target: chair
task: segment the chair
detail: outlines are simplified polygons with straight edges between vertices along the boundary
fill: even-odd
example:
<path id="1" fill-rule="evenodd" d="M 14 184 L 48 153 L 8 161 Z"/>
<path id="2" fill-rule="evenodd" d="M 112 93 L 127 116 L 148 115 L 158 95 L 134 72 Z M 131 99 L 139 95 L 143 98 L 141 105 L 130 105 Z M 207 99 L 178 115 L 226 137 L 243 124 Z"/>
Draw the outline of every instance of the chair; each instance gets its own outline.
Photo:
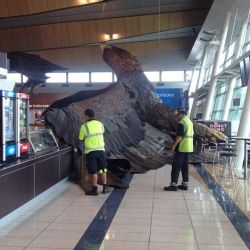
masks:
<path id="1" fill-rule="evenodd" d="M 227 153 L 226 151 L 220 152 L 220 157 L 222 157 L 226 160 L 224 162 L 225 164 L 223 168 L 223 172 L 221 176 L 222 178 L 224 177 L 228 177 L 228 178 L 232 177 L 234 180 L 235 174 L 237 178 L 238 176 L 239 178 L 239 174 L 235 163 L 235 158 L 237 155 L 234 148 L 223 148 L 227 150 Z M 225 175 L 227 170 L 230 172 L 231 172 L 231 176 Z"/>

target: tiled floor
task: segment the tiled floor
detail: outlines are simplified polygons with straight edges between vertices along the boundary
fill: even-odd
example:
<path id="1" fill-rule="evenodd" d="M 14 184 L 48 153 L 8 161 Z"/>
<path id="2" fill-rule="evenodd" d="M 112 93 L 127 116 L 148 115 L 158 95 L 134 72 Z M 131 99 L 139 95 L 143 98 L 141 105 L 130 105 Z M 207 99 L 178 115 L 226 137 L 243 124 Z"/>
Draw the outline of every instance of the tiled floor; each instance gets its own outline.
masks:
<path id="1" fill-rule="evenodd" d="M 212 249 L 239 250 L 248 249 L 229 220 L 215 200 L 213 196 L 194 169 L 191 169 L 191 181 L 189 191 L 167 192 L 163 190 L 164 186 L 168 185 L 171 167 L 166 167 L 140 175 L 134 175 L 130 185 L 108 230 L 100 249 L 111 250 L 183 250 L 199 249 L 203 250 Z M 27 250 L 73 249 L 84 233 L 106 199 L 109 195 L 100 195 L 96 197 L 87 197 L 80 188 L 76 185 L 63 181 L 25 206 L 0 221 L 0 250 L 14 250 L 29 249 Z M 99 249 L 99 247 L 91 245 L 88 250 Z"/>
<path id="2" fill-rule="evenodd" d="M 224 167 L 225 166 L 221 165 L 204 164 L 204 166 L 206 169 L 211 175 L 223 188 L 232 199 L 233 199 L 235 203 L 248 218 L 250 219 L 250 180 L 244 180 L 235 176 L 234 176 L 233 180 L 232 178 L 224 177 L 228 175 L 227 174 L 231 175 L 231 173 L 226 172 L 225 176 L 223 177 L 222 175 Z"/>

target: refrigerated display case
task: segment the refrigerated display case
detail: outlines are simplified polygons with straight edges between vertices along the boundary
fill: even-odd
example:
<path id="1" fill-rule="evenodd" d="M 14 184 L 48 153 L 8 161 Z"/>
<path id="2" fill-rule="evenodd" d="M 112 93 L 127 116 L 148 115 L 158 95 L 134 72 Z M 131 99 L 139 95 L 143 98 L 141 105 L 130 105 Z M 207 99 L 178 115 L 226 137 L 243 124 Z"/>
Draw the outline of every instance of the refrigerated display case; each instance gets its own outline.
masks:
<path id="1" fill-rule="evenodd" d="M 1 128 L 2 130 L 0 134 L 1 152 L 1 161 L 6 161 L 17 157 L 17 137 L 16 130 L 17 132 L 16 121 L 16 93 L 8 91 L 0 91 L 0 99 L 1 97 L 0 106 L 1 113 L 0 116 Z"/>
<path id="2" fill-rule="evenodd" d="M 29 95 L 24 93 L 17 93 L 17 132 L 18 152 L 18 157 L 28 156 L 30 150 L 29 139 Z"/>
<path id="3" fill-rule="evenodd" d="M 30 132 L 30 140 L 31 150 L 31 154 L 41 154 L 46 153 L 52 151 L 58 150 L 59 147 L 55 138 L 52 131 L 49 129 L 38 129 L 40 130 L 35 130 Z"/>

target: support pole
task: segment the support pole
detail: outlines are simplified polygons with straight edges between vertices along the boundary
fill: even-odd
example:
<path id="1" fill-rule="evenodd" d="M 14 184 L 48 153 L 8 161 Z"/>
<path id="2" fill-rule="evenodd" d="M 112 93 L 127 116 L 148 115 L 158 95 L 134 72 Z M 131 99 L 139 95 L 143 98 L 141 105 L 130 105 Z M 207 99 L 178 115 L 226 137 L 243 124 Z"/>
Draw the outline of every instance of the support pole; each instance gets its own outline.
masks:
<path id="1" fill-rule="evenodd" d="M 219 60 L 223 53 L 223 48 L 224 50 L 227 35 L 229 24 L 231 13 L 229 12 L 227 12 L 225 16 L 224 22 L 222 35 L 220 44 L 215 56 L 212 73 L 211 78 L 211 82 L 207 97 L 206 104 L 206 108 L 204 113 L 203 114 L 203 120 L 209 120 L 211 119 L 212 111 L 214 103 L 217 80 L 216 75 L 218 74 L 219 66 Z"/>
<path id="2" fill-rule="evenodd" d="M 250 78 L 249 76 L 248 82 L 246 95 L 244 104 L 240 120 L 238 132 L 238 137 L 249 137 L 250 129 L 250 125 L 249 127 L 250 121 L 250 87 L 249 89 L 250 82 Z M 236 145 L 236 151 L 238 155 L 236 159 L 236 166 L 241 169 L 243 163 L 244 157 L 244 141 L 241 140 L 237 140 Z M 246 161 L 245 164 L 247 164 Z"/>
<path id="3" fill-rule="evenodd" d="M 195 90 L 193 102 L 190 114 L 191 119 L 192 118 L 196 118 L 197 109 L 197 105 L 196 105 L 198 98 L 198 90 L 202 85 L 203 80 L 204 78 L 206 62 L 207 57 L 208 53 L 208 49 L 209 45 L 207 44 L 204 49 L 202 58 L 200 70 L 196 87 L 196 90 Z"/>

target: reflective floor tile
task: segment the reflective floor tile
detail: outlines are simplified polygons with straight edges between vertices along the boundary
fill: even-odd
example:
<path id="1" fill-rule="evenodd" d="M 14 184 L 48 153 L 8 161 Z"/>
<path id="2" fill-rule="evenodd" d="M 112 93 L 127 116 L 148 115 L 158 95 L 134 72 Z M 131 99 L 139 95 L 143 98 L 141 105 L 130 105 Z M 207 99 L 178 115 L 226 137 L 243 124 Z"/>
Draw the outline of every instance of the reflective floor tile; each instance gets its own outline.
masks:
<path id="1" fill-rule="evenodd" d="M 105 237 L 105 240 L 114 241 L 119 241 L 136 242 L 148 242 L 149 240 L 149 233 L 145 233 L 125 232 L 121 232 L 114 230 L 108 230 L 108 231 Z"/>
<path id="2" fill-rule="evenodd" d="M 118 232 L 123 233 L 123 232 L 127 233 L 125 232 L 132 233 L 140 233 L 149 234 L 150 232 L 150 225 L 141 227 L 143 226 L 129 225 L 111 225 L 109 229 L 109 231 L 114 232 Z"/>
<path id="3" fill-rule="evenodd" d="M 110 241 L 106 240 L 101 244 L 103 245 L 103 249 L 112 250 L 148 250 L 148 242 L 136 242 L 118 241 Z M 102 247 L 101 248 L 102 250 Z"/>
<path id="4" fill-rule="evenodd" d="M 156 234 L 152 233 L 150 236 L 150 241 L 153 242 L 161 242 L 176 243 L 191 244 L 195 244 L 196 242 L 195 235 L 177 235 L 169 233 L 167 235 L 166 233 L 160 234 Z"/>
<path id="5" fill-rule="evenodd" d="M 249 249 L 245 246 L 237 246 L 221 245 L 199 245 L 199 248 L 202 250 L 247 250 Z"/>
<path id="6" fill-rule="evenodd" d="M 184 244 L 168 243 L 164 243 L 150 242 L 149 250 L 198 250 L 198 248 L 196 244 Z"/>

